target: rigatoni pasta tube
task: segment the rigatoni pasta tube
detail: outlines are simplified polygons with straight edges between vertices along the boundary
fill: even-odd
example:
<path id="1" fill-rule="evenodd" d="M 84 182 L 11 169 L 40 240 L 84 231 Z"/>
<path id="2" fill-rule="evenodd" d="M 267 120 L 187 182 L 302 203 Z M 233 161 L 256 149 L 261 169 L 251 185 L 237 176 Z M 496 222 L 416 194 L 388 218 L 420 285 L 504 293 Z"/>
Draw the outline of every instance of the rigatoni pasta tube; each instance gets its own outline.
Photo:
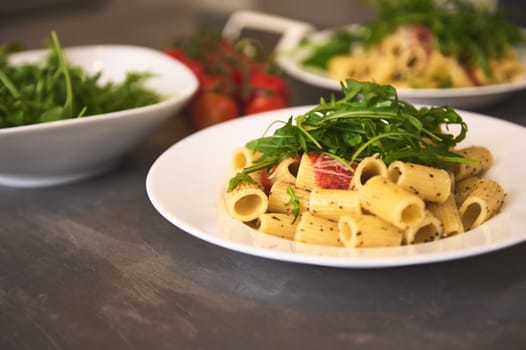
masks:
<path id="1" fill-rule="evenodd" d="M 387 177 L 387 168 L 385 164 L 381 159 L 373 157 L 366 157 L 358 164 L 354 172 L 353 177 L 351 181 L 351 188 L 355 189 L 359 189 L 361 187 L 371 178 L 378 175 L 385 177 Z"/>
<path id="2" fill-rule="evenodd" d="M 316 187 L 316 180 L 313 161 L 309 154 L 306 152 L 302 154 L 299 165 L 296 180 L 296 186 L 302 188 L 307 189 L 311 189 Z"/>
<path id="3" fill-rule="evenodd" d="M 256 229 L 262 232 L 279 237 L 288 239 L 292 240 L 294 236 L 299 220 L 294 217 L 294 215 L 282 213 L 264 213 L 259 216 L 256 221 Z"/>
<path id="4" fill-rule="evenodd" d="M 345 247 L 364 248 L 399 246 L 402 242 L 402 231 L 392 224 L 374 215 L 365 214 L 361 215 L 345 215 L 340 218 L 338 222 L 338 226 L 339 238 L 341 242 Z"/>
<path id="5" fill-rule="evenodd" d="M 425 217 L 419 224 L 415 226 L 411 226 L 404 231 L 404 240 L 406 244 L 412 244 L 429 242 L 440 239 L 442 235 L 443 231 L 442 225 L 440 221 L 433 215 L 427 211 Z"/>
<path id="6" fill-rule="evenodd" d="M 272 185 L 268 198 L 268 209 L 270 212 L 291 213 L 293 209 L 293 205 L 287 204 L 292 200 L 291 196 L 288 192 L 290 186 L 290 189 L 298 200 L 300 207 L 300 212 L 308 210 L 309 206 L 309 202 L 310 192 L 304 189 L 295 186 L 286 182 L 282 181 L 278 181 Z"/>
<path id="7" fill-rule="evenodd" d="M 241 182 L 232 190 L 227 192 L 224 197 L 227 211 L 231 217 L 240 221 L 245 222 L 255 220 L 260 215 L 266 212 L 268 205 L 268 198 L 260 186 L 254 183 L 246 182 Z"/>
<path id="8" fill-rule="evenodd" d="M 258 158 L 259 154 L 255 153 L 250 149 L 246 147 L 238 147 L 232 154 L 231 159 L 232 169 L 235 171 L 239 171 L 253 164 L 254 160 Z"/>
<path id="9" fill-rule="evenodd" d="M 339 240 L 338 227 L 338 223 L 334 221 L 316 216 L 308 212 L 304 212 L 299 220 L 295 235 L 294 240 L 299 242 L 319 245 L 342 246 L 341 242 Z"/>
<path id="10" fill-rule="evenodd" d="M 452 169 L 454 173 L 456 181 L 459 181 L 469 176 L 476 175 L 481 173 L 490 168 L 493 163 L 493 156 L 491 152 L 486 148 L 482 146 L 471 146 L 455 151 L 467 159 L 476 160 L 480 161 L 476 163 L 471 162 L 467 163 L 455 163 L 451 164 Z"/>
<path id="11" fill-rule="evenodd" d="M 269 177 L 269 179 L 273 183 L 280 181 L 286 182 L 288 183 L 295 184 L 300 160 L 298 157 L 290 157 L 281 161 L 272 172 Z"/>
<path id="12" fill-rule="evenodd" d="M 379 175 L 372 178 L 363 186 L 358 190 L 360 203 L 363 209 L 380 217 L 401 229 L 405 229 L 411 226 L 418 225 L 425 215 L 425 203 L 421 198 L 414 194 L 407 191 Z"/>
<path id="13" fill-rule="evenodd" d="M 456 183 L 454 195 L 457 206 L 461 205 L 462 203 L 469 194 L 473 189 L 474 185 L 481 179 L 477 176 L 469 176 L 460 181 Z"/>
<path id="14" fill-rule="evenodd" d="M 505 196 L 504 190 L 499 184 L 492 180 L 486 179 L 482 179 L 474 185 L 472 190 L 462 204 L 459 209 L 460 214 L 465 231 L 475 227 L 476 227 L 483 223 L 498 212 L 503 204 Z"/>
<path id="15" fill-rule="evenodd" d="M 394 183 L 428 201 L 441 203 L 446 201 L 451 191 L 451 178 L 447 171 L 441 169 L 423 165 L 410 163 L 399 161 L 393 161 L 388 168 L 388 178 Z"/>
<path id="16" fill-rule="evenodd" d="M 430 212 L 442 223 L 443 229 L 442 235 L 445 237 L 457 234 L 464 232 L 464 230 L 462 222 L 457 205 L 454 198 L 454 194 L 450 194 L 447 200 L 443 203 L 428 203 L 427 207 Z"/>
<path id="17" fill-rule="evenodd" d="M 337 221 L 342 215 L 349 214 L 361 214 L 361 208 L 357 191 L 351 190 L 327 189 L 313 189 L 310 195 L 309 202 L 309 210 L 312 214 Z"/>

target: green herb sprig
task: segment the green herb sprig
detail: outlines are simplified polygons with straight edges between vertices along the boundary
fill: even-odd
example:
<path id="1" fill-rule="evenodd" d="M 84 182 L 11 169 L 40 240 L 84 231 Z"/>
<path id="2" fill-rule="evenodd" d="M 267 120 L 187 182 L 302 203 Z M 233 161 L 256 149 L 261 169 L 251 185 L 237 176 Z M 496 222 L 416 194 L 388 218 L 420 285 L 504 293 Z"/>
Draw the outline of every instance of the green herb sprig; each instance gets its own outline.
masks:
<path id="1" fill-rule="evenodd" d="M 69 64 L 64 56 L 57 34 L 53 31 L 50 38 L 49 53 L 44 61 L 40 63 L 25 63 L 16 65 L 9 62 L 8 55 L 12 51 L 9 45 L 0 48 L 0 128 L 19 126 L 106 113 L 144 106 L 159 102 L 161 98 L 158 93 L 144 86 L 144 81 L 154 75 L 147 72 L 143 73 L 129 72 L 122 83 L 108 82 L 104 84 L 100 82 L 101 73 L 90 75 L 80 68 Z"/>
<path id="2" fill-rule="evenodd" d="M 326 69 L 330 58 L 336 55 L 349 53 L 351 48 L 354 44 L 359 44 L 366 48 L 378 42 L 401 26 L 408 25 L 423 25 L 430 29 L 435 37 L 435 45 L 442 53 L 456 57 L 463 63 L 470 66 L 480 67 L 488 73 L 488 62 L 492 59 L 497 59 L 503 56 L 510 46 L 525 45 L 526 37 L 519 27 L 514 25 L 509 19 L 506 10 L 500 7 L 494 10 L 477 6 L 472 3 L 460 0 L 372 0 L 373 4 L 378 11 L 378 15 L 375 19 L 365 23 L 356 30 L 338 29 L 327 41 L 317 44 L 307 42 L 303 44 L 313 46 L 312 53 L 303 61 L 303 65 Z"/>
<path id="3" fill-rule="evenodd" d="M 301 211 L 301 206 L 300 199 L 302 199 L 301 195 L 298 197 L 291 186 L 287 186 L 287 194 L 289 195 L 290 199 L 283 205 L 287 206 L 291 206 L 292 208 L 292 213 L 294 217 L 292 224 L 294 224 L 298 217 Z"/>
<path id="4" fill-rule="evenodd" d="M 250 181 L 247 174 L 264 169 L 269 169 L 284 159 L 308 152 L 318 152 L 337 159 L 353 172 L 351 164 L 369 156 L 378 155 L 387 165 L 396 160 L 401 160 L 444 168 L 448 168 L 450 162 L 472 162 L 450 150 L 465 138 L 468 128 L 459 114 L 449 106 L 419 108 L 398 98 L 395 87 L 351 80 L 347 80 L 342 86 L 343 97 L 337 100 L 333 97 L 330 101 L 321 100 L 319 105 L 304 114 L 289 118 L 281 127 L 277 128 L 271 136 L 266 136 L 250 141 L 246 145 L 249 149 L 261 153 L 261 157 L 230 180 L 229 190 L 233 189 L 241 181 Z M 455 134 L 447 131 L 453 128 L 457 130 Z"/>

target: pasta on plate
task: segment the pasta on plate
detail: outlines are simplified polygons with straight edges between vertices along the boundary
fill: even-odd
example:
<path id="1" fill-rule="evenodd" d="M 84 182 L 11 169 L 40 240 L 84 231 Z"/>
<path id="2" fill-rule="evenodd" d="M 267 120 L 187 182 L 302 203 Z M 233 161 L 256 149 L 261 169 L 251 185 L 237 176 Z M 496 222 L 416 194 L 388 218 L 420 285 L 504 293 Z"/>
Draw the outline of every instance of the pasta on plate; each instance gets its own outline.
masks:
<path id="1" fill-rule="evenodd" d="M 232 218 L 243 222 L 264 233 L 304 243 L 341 247 L 362 248 L 387 247 L 429 242 L 461 234 L 482 224 L 498 213 L 503 205 L 506 194 L 500 183 L 482 176 L 494 163 L 492 152 L 483 146 L 452 147 L 463 138 L 467 129 L 457 112 L 437 107 L 417 109 L 387 94 L 391 88 L 373 84 L 348 81 L 343 89 L 346 96 L 340 101 L 324 102 L 304 115 L 296 117 L 296 125 L 292 125 L 290 120 L 273 135 L 254 140 L 235 150 L 232 155 L 232 168 L 234 175 L 224 196 L 225 207 Z M 340 141 L 348 142 L 356 134 L 366 134 L 372 130 L 361 130 L 369 123 L 379 123 L 372 128 L 376 133 L 351 146 L 347 145 L 338 152 L 324 147 L 323 143 L 330 143 L 334 149 Z M 464 129 L 456 136 L 438 130 L 441 124 L 460 124 Z M 391 104 L 392 120 L 388 110 L 380 106 Z M 366 106 L 373 100 L 375 106 Z"/>
<path id="2" fill-rule="evenodd" d="M 263 169 L 254 175 L 256 183 L 251 186 L 244 184 L 225 194 L 225 201 L 228 212 L 233 218 L 250 224 L 261 232 L 305 243 L 351 247 L 382 247 L 429 242 L 465 232 L 482 224 L 498 212 L 504 203 L 505 191 L 496 181 L 482 178 L 482 174 L 489 168 L 490 164 L 478 168 L 467 178 L 461 179 L 462 172 L 448 172 L 442 169 L 399 161 L 393 162 L 388 168 L 380 159 L 366 157 L 357 166 L 373 163 L 381 165 L 359 181 L 351 181 L 348 188 L 323 188 L 317 180 L 307 185 L 301 181 L 301 174 L 293 172 L 283 173 L 272 172 L 273 177 L 268 183 Z M 326 175 L 318 171 L 310 160 L 316 154 L 304 155 L 299 159 L 293 159 L 300 167 L 308 167 L 308 172 L 316 173 L 321 178 Z M 296 218 L 291 203 L 295 196 L 299 212 Z M 477 146 L 479 152 L 491 157 L 491 153 L 485 147 Z M 249 149 L 234 151 L 233 158 L 239 157 L 239 152 L 245 152 Z M 288 158 L 281 162 L 287 164 L 292 160 Z M 251 165 L 252 159 L 247 159 L 247 166 Z"/>

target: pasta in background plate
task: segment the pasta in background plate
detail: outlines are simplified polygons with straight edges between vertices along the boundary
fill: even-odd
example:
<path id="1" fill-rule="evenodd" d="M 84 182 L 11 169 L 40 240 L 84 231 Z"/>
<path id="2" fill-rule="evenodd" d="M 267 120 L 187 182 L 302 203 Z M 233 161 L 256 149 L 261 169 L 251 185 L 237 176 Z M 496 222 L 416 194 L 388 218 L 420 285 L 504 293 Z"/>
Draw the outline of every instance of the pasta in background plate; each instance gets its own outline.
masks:
<path id="1" fill-rule="evenodd" d="M 373 81 L 380 84 L 388 84 L 401 88 L 457 88 L 510 83 L 524 79 L 526 75 L 524 64 L 519 58 L 516 49 L 526 43 L 526 35 L 505 16 L 510 14 L 500 7 L 494 10 L 478 7 L 469 1 L 399 0 L 392 1 L 377 0 L 373 2 L 378 9 L 378 17 L 366 23 L 352 27 L 338 29 L 328 38 L 320 42 L 305 41 L 301 47 L 308 47 L 310 52 L 301 62 L 306 67 L 312 67 L 326 71 L 331 78 L 340 81 L 350 78 L 363 81 Z"/>
<path id="2" fill-rule="evenodd" d="M 405 26 L 381 40 L 378 44 L 366 49 L 361 46 L 352 47 L 350 53 L 337 55 L 329 59 L 327 66 L 327 70 L 330 77 L 339 81 L 350 78 L 366 81 L 374 81 L 380 84 L 388 84 L 402 88 L 455 88 L 508 83 L 525 79 L 526 71 L 514 48 L 510 47 L 500 58 L 491 59 L 488 63 L 488 74 L 480 67 L 469 66 L 453 55 L 444 54 L 432 43 L 433 35 L 427 28 L 420 26 Z M 427 38 L 428 42 L 422 41 L 422 38 Z"/>

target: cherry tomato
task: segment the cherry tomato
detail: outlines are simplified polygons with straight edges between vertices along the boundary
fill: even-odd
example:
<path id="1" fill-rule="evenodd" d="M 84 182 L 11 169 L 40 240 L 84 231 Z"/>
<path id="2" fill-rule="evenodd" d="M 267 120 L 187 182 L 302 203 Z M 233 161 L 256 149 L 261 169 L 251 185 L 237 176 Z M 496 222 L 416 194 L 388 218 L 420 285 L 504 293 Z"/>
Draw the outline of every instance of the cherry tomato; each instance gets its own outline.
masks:
<path id="1" fill-rule="evenodd" d="M 239 116 L 239 108 L 235 100 L 229 96 L 213 92 L 204 92 L 193 100 L 190 106 L 191 120 L 194 128 L 198 130 Z"/>
<path id="2" fill-rule="evenodd" d="M 185 52 L 179 49 L 167 49 L 163 51 L 171 57 L 178 60 L 191 70 L 195 74 L 200 82 L 204 74 L 204 70 L 202 65 L 198 62 L 188 57 Z"/>
<path id="3" fill-rule="evenodd" d="M 176 44 L 170 48 L 165 49 L 166 54 L 180 61 L 192 70 L 197 77 L 200 84 L 196 95 L 186 108 L 190 115 L 194 129 L 200 129 L 230 119 L 237 117 L 241 114 L 251 114 L 285 107 L 288 100 L 288 90 L 285 81 L 280 77 L 270 71 L 272 62 L 264 60 L 264 56 L 258 55 L 257 47 L 251 42 L 235 42 L 223 39 L 219 36 L 209 36 L 205 34 Z"/>
<path id="4" fill-rule="evenodd" d="M 169 48 L 164 50 L 164 53 L 171 57 L 179 60 L 182 61 L 188 58 L 184 51 L 180 49 L 173 48 Z"/>
<path id="5" fill-rule="evenodd" d="M 273 110 L 283 108 L 286 106 L 286 102 L 284 98 L 280 95 L 264 94 L 260 94 L 262 95 L 257 95 L 251 98 L 247 103 L 245 107 L 245 114 L 253 114 L 261 112 Z"/>
<path id="6" fill-rule="evenodd" d="M 237 96 L 238 87 L 236 83 L 229 77 L 221 75 L 215 75 L 203 74 L 201 81 L 200 90 L 203 92 L 214 92 L 230 96 Z"/>
<path id="7" fill-rule="evenodd" d="M 285 82 L 282 78 L 278 76 L 263 72 L 255 72 L 250 78 L 250 87 L 254 90 L 261 90 L 281 96 L 286 101 L 288 98 L 288 90 L 287 86 Z"/>
<path id="8" fill-rule="evenodd" d="M 195 75 L 199 81 L 201 81 L 204 74 L 204 72 L 203 68 L 201 64 L 195 61 L 188 59 L 189 60 L 183 62 Z"/>
<path id="9" fill-rule="evenodd" d="M 220 53 L 210 53 L 206 58 L 203 64 L 208 74 L 222 76 L 230 80 L 235 83 L 239 86 L 242 84 L 242 66 L 239 61 L 239 58 L 231 54 L 222 52 Z"/>

